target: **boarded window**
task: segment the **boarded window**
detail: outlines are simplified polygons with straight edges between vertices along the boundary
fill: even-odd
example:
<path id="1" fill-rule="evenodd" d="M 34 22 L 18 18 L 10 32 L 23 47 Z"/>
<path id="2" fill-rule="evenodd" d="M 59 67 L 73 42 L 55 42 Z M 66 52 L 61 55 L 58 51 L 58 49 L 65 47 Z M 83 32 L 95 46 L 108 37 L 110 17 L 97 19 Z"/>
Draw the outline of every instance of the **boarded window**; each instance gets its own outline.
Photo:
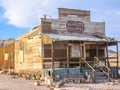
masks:
<path id="1" fill-rule="evenodd" d="M 80 49 L 78 44 L 75 44 L 71 46 L 71 57 L 80 57 Z"/>
<path id="2" fill-rule="evenodd" d="M 7 61 L 9 56 L 8 53 L 5 53 L 5 61 Z"/>
<path id="3" fill-rule="evenodd" d="M 44 52 L 43 57 L 47 58 L 52 56 L 51 53 L 51 45 L 47 44 L 45 45 L 44 46 Z"/>
<path id="4" fill-rule="evenodd" d="M 25 51 L 21 50 L 19 52 L 19 62 L 22 62 L 20 63 L 24 62 L 24 52 Z"/>
<path id="5" fill-rule="evenodd" d="M 19 45 L 19 49 L 22 50 L 24 49 L 24 42 L 20 42 Z"/>

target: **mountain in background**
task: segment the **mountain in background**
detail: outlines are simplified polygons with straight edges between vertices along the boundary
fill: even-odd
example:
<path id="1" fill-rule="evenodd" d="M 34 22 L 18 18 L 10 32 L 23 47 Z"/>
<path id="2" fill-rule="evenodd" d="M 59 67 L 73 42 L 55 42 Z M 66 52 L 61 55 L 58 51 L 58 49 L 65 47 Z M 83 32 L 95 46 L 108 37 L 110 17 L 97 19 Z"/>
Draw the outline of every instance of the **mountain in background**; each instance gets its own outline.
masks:
<path id="1" fill-rule="evenodd" d="M 108 50 L 108 55 L 116 54 L 118 52 L 116 52 L 112 50 Z"/>

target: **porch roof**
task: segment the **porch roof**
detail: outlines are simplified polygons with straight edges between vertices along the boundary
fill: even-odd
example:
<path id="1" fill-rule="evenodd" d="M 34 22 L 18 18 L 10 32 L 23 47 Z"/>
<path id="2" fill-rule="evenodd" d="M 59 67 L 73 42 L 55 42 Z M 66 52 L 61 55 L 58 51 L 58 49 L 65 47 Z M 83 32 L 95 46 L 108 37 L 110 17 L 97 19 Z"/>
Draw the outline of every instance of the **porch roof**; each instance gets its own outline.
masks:
<path id="1" fill-rule="evenodd" d="M 117 42 L 117 41 L 111 38 L 107 37 L 101 37 L 93 35 L 85 34 L 81 33 L 83 34 L 71 33 L 73 34 L 59 34 L 49 33 L 44 34 L 46 35 L 54 41 L 89 41 L 102 42 Z"/>

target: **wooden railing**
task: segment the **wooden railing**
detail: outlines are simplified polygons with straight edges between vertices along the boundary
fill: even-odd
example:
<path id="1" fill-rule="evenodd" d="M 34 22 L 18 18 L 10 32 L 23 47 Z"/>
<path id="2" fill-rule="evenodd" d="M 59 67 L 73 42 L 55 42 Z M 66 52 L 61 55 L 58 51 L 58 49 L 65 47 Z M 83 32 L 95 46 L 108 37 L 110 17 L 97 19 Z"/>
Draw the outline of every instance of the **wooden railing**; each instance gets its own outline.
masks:
<path id="1" fill-rule="evenodd" d="M 82 59 L 84 62 L 85 63 L 91 68 L 94 73 L 95 69 L 84 59 Z"/>
<path id="2" fill-rule="evenodd" d="M 107 72 L 102 69 L 102 73 L 106 74 L 108 76 L 108 80 L 110 80 L 110 73 L 111 69 L 106 65 L 102 65 L 107 69 Z M 94 58 L 94 65 L 97 67 L 99 67 L 99 63 L 101 60 L 99 58 L 95 57 Z M 102 67 L 102 66 L 101 65 L 101 67 Z"/>

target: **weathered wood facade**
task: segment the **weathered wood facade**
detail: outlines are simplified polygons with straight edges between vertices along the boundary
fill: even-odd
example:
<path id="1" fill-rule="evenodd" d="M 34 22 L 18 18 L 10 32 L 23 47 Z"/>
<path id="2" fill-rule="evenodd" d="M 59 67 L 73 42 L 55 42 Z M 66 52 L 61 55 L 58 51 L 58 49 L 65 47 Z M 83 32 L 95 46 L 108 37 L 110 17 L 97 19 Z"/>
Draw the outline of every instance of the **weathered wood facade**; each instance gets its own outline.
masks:
<path id="1" fill-rule="evenodd" d="M 42 64 L 41 66 L 41 59 L 42 61 L 41 57 L 40 52 L 41 54 L 40 50 L 41 44 L 41 36 L 39 35 L 40 31 L 40 26 L 39 26 L 37 27 L 36 27 L 31 31 L 27 33 L 20 37 L 21 38 L 16 39 L 15 44 L 15 70 L 17 71 L 21 71 L 19 70 L 24 71 L 32 71 L 37 70 L 41 71 L 42 67 L 41 68 Z"/>
<path id="2" fill-rule="evenodd" d="M 0 48 L 0 69 L 14 69 L 14 43 L 9 43 L 11 44 L 8 44 Z"/>
<path id="3" fill-rule="evenodd" d="M 47 69 L 51 69 L 52 73 L 51 76 L 54 77 L 55 75 L 55 69 L 58 68 L 75 68 L 80 67 L 78 68 L 85 67 L 89 67 L 91 68 L 93 72 L 91 73 L 96 73 L 94 67 L 103 66 L 104 66 L 108 69 L 109 66 L 110 68 L 108 53 L 108 46 L 116 45 L 117 51 L 118 53 L 118 46 L 117 41 L 111 38 L 105 36 L 105 22 L 94 22 L 90 21 L 90 11 L 77 10 L 71 9 L 59 8 L 58 10 L 59 18 L 57 19 L 53 19 L 47 18 L 45 17 L 41 19 L 41 25 L 38 26 L 34 28 L 30 31 L 15 40 L 14 45 L 14 67 L 15 71 L 19 72 L 22 71 L 28 72 L 29 71 L 39 71 L 43 77 L 45 73 L 44 71 Z M 117 62 L 118 62 L 118 54 L 115 58 Z M 109 69 L 106 73 L 109 78 Z M 0 48 L 0 51 L 3 51 L 4 48 Z M 1 58 L 3 58 L 3 55 L 1 55 Z M 116 62 L 116 66 L 118 66 L 118 63 L 117 64 Z M 0 64 L 3 65 L 3 62 Z"/>

